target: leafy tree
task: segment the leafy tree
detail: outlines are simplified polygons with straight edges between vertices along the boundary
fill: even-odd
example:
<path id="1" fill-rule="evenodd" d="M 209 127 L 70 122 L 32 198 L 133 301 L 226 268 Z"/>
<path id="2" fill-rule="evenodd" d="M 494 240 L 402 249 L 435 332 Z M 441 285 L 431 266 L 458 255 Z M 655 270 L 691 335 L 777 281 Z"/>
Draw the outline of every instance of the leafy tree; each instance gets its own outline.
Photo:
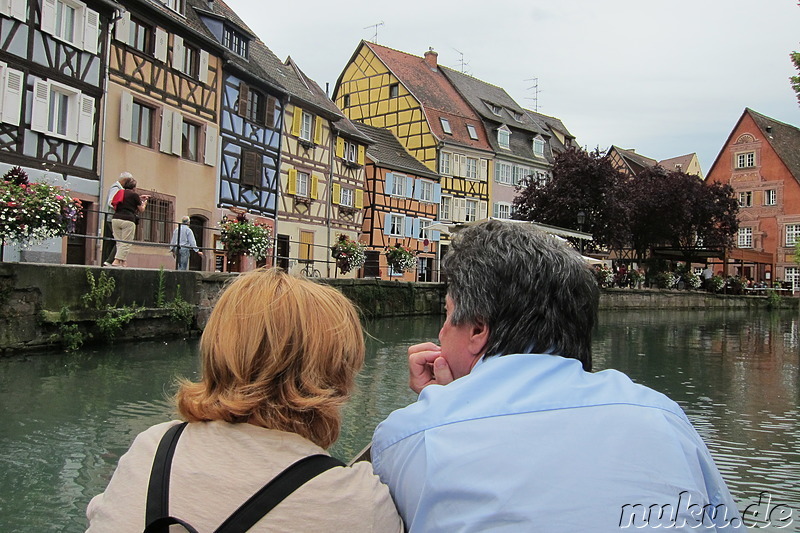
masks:
<path id="1" fill-rule="evenodd" d="M 619 249 L 629 241 L 628 218 L 628 205 L 623 192 L 626 178 L 614 168 L 606 157 L 597 150 L 589 152 L 574 148 L 556 156 L 552 172 L 552 179 L 544 183 L 530 179 L 521 185 L 518 197 L 513 201 L 516 211 L 515 218 L 567 228 L 579 229 L 577 221 L 578 212 L 583 211 L 587 216 L 582 230 L 593 235 L 594 240 L 586 243 L 588 249 Z"/>
<path id="2" fill-rule="evenodd" d="M 789 77 L 792 88 L 795 92 L 797 96 L 799 103 L 800 101 L 800 75 L 799 75 Z M 790 58 L 796 69 L 800 72 L 800 53 L 795 51 L 790 53 Z"/>

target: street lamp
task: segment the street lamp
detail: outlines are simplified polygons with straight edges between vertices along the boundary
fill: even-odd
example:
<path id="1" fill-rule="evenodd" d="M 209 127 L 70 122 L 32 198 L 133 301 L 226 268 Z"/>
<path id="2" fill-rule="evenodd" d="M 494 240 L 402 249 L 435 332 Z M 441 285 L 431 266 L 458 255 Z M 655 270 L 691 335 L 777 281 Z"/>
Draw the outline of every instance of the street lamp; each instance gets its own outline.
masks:
<path id="1" fill-rule="evenodd" d="M 579 210 L 576 216 L 577 223 L 580 231 L 583 232 L 584 224 L 586 220 L 586 212 L 583 210 Z M 584 248 L 584 239 L 580 237 L 580 252 L 583 256 Z"/>

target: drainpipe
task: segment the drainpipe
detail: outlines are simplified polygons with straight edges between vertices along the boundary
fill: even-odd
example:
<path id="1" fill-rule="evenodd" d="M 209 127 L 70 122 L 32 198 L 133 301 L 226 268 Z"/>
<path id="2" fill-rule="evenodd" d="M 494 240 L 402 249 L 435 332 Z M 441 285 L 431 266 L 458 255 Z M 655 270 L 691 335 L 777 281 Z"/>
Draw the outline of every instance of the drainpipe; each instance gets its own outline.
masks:
<path id="1" fill-rule="evenodd" d="M 334 139 L 334 132 L 333 125 L 334 123 L 331 119 L 329 129 L 330 133 L 329 138 L 329 169 L 328 190 L 326 194 L 326 215 L 327 237 L 327 243 L 326 250 L 329 250 L 331 246 L 331 194 L 333 182 L 334 148 L 335 144 Z M 330 262 L 326 261 L 327 277 L 330 277 Z M 334 274 L 338 271 L 334 268 Z"/>

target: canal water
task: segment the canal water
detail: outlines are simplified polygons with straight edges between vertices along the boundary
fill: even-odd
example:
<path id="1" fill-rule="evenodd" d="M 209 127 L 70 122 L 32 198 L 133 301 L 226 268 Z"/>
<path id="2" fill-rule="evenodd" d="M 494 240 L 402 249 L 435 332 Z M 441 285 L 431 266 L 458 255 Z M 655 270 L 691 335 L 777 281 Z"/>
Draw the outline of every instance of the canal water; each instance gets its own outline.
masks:
<path id="1" fill-rule="evenodd" d="M 625 372 L 634 380 L 668 394 L 683 407 L 707 443 L 741 510 L 752 504 L 779 506 L 793 514 L 793 522 L 785 528 L 767 527 L 761 531 L 800 531 L 800 442 L 798 360 L 800 349 L 800 317 L 795 313 L 770 313 L 766 311 L 692 311 L 604 312 L 594 339 L 595 370 L 614 368 Z M 197 340 L 120 344 L 109 349 L 88 349 L 76 354 L 58 353 L 0 359 L 0 531 L 84 531 L 86 503 L 105 487 L 118 460 L 138 433 L 154 424 L 170 419 L 173 411 L 168 399 L 176 376 L 196 377 L 199 369 L 196 353 Z M 342 436 L 331 453 L 347 460 L 368 442 L 374 426 L 390 412 L 415 400 L 415 395 L 407 389 L 405 350 L 408 344 L 435 339 L 442 319 L 438 317 L 380 320 L 368 324 L 368 358 L 354 397 L 345 409 Z"/>

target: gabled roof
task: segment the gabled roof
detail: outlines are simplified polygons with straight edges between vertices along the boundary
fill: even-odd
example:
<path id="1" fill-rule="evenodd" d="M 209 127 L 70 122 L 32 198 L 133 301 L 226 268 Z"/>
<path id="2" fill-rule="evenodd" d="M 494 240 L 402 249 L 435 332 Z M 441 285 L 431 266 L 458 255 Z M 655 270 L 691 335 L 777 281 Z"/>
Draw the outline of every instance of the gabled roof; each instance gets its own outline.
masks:
<path id="1" fill-rule="evenodd" d="M 525 109 L 525 111 L 532 120 L 537 123 L 551 135 L 550 142 L 551 149 L 555 152 L 564 152 L 571 144 L 575 142 L 575 136 L 571 134 L 560 119 L 539 113 L 531 110 Z M 566 140 L 567 144 L 563 143 L 557 133 Z"/>
<path id="2" fill-rule="evenodd" d="M 352 124 L 365 135 L 374 140 L 375 144 L 367 148 L 367 155 L 381 167 L 406 172 L 414 175 L 427 177 L 438 180 L 439 176 L 410 154 L 390 130 L 378 128 L 358 122 Z"/>
<path id="3" fill-rule="evenodd" d="M 672 171 L 679 167 L 681 171 L 686 172 L 693 159 L 696 155 L 695 153 L 685 155 L 671 158 L 659 161 L 658 164 L 662 167 L 668 170 Z"/>
<path id="4" fill-rule="evenodd" d="M 458 93 L 439 68 L 432 68 L 423 58 L 366 41 L 362 41 L 360 46 L 367 46 L 421 104 L 432 132 L 439 140 L 485 150 L 491 150 L 486 138 L 483 126 L 478 116 Z M 442 128 L 440 118 L 446 118 L 450 123 L 452 134 L 446 134 Z M 467 129 L 467 124 L 474 126 L 477 131 L 478 140 L 470 139 Z"/>
<path id="5" fill-rule="evenodd" d="M 608 152 L 610 154 L 613 150 L 618 154 L 634 176 L 646 168 L 655 166 L 659 163 L 657 160 L 638 154 L 632 149 L 623 149 L 616 146 L 612 145 Z"/>

